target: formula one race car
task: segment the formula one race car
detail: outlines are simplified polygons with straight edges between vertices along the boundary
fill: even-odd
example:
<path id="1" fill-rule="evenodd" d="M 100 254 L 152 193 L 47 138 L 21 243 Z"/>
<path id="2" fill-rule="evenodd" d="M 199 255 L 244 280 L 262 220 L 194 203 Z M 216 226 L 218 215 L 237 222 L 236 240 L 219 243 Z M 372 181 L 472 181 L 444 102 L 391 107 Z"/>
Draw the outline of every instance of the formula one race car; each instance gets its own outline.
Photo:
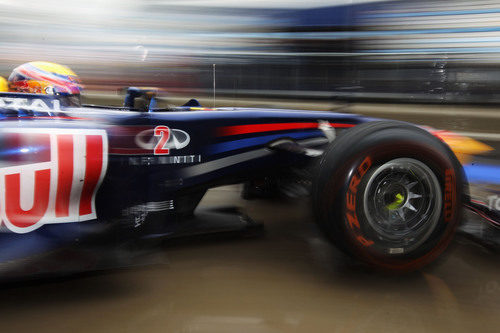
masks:
<path id="1" fill-rule="evenodd" d="M 299 180 L 305 189 L 310 191 L 315 216 L 320 229 L 341 250 L 373 266 L 391 270 L 413 270 L 431 262 L 445 250 L 452 238 L 462 215 L 462 204 L 473 205 L 467 197 L 467 186 L 461 164 L 452 150 L 442 139 L 442 133 L 401 122 L 372 119 L 350 114 L 292 110 L 229 108 L 207 109 L 193 99 L 183 106 L 169 109 L 154 109 L 154 98 L 148 97 L 148 108 L 135 108 L 136 100 L 149 92 L 130 87 L 123 107 L 84 106 L 78 107 L 67 106 L 54 95 L 0 93 L 0 196 L 1 234 L 0 268 L 53 251 L 61 247 L 81 246 L 82 242 L 108 235 L 108 240 L 120 237 L 138 239 L 159 238 L 176 234 L 182 222 L 193 218 L 194 211 L 207 189 L 221 185 L 244 182 L 255 184 L 261 179 Z"/>

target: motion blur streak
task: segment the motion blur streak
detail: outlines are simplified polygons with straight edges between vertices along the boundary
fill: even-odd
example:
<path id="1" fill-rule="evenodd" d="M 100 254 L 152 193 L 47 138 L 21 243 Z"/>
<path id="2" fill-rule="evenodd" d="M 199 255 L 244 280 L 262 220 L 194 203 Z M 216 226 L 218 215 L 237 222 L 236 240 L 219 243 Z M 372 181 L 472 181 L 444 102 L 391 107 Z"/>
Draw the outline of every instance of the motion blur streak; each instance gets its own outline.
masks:
<path id="1" fill-rule="evenodd" d="M 241 185 L 210 189 L 200 205 L 202 209 L 238 206 L 252 219 L 265 225 L 266 236 L 241 239 L 220 237 L 165 243 L 157 253 L 134 244 L 96 255 L 92 250 L 101 233 L 112 232 L 112 242 L 121 245 L 121 230 L 138 230 L 152 238 L 173 233 L 174 227 L 149 229 L 146 219 L 174 214 L 187 218 L 205 191 L 189 191 L 174 199 L 169 192 L 209 173 L 210 181 L 227 170 L 289 152 L 268 149 L 267 143 L 290 131 L 286 144 L 291 137 L 308 149 L 310 157 L 317 157 L 315 147 L 327 141 L 320 123 L 297 124 L 299 119 L 281 126 L 264 119 L 253 124 L 220 124 L 220 118 L 204 124 L 202 115 L 193 122 L 193 131 L 172 128 L 173 151 L 197 142 L 205 127 L 223 128 L 207 150 L 153 158 L 139 155 L 154 150 L 153 129 L 134 122 L 110 131 L 109 166 L 107 144 L 72 133 L 81 149 L 71 149 L 62 142 L 59 148 L 69 155 L 51 170 L 68 184 L 50 191 L 58 205 L 47 205 L 60 220 L 72 213 L 82 222 L 90 211 L 104 221 L 114 214 L 99 215 L 93 204 L 95 187 L 120 184 L 103 193 L 105 207 L 120 214 L 119 229 L 100 222 L 47 224 L 37 232 L 11 237 L 4 222 L 1 227 L 0 261 L 0 273 L 10 268 L 32 275 L 43 269 L 72 270 L 165 263 L 169 264 L 86 275 L 75 278 L 2 286 L 0 332 L 105 332 L 123 331 L 212 332 L 334 332 L 447 331 L 451 332 L 498 331 L 500 303 L 498 252 L 488 251 L 489 246 L 498 249 L 500 228 L 482 221 L 480 209 L 468 215 L 459 230 L 468 237 L 458 237 L 448 257 L 409 276 L 378 274 L 335 250 L 314 227 L 309 198 L 243 201 Z M 492 207 L 500 204 L 500 142 L 498 106 L 500 102 L 500 1 L 484 0 L 307 0 L 65 0 L 0 0 L 0 76 L 7 78 L 15 67 L 31 61 L 49 61 L 69 66 L 82 78 L 84 103 L 123 105 L 124 99 L 116 93 L 126 87 L 158 87 L 158 105 L 181 105 L 193 97 L 202 102 L 193 104 L 192 113 L 203 115 L 206 107 L 230 106 L 344 111 L 374 117 L 408 121 L 460 134 L 442 138 L 460 155 L 471 187 L 470 196 Z M 4 133 L 9 139 L 0 140 L 0 167 L 51 162 L 50 141 L 26 135 L 24 141 Z M 21 124 L 58 121 L 60 126 L 101 117 L 104 109 L 87 107 L 83 117 L 58 116 L 56 105 L 48 103 L 45 117 L 23 112 L 27 105 L 4 98 L 1 119 Z M 287 184 L 268 184 L 293 194 L 310 185 L 308 170 L 292 170 L 305 181 Z M 38 256 L 64 244 L 60 239 L 70 239 L 78 245 L 55 252 L 55 264 Z M 143 113 L 114 111 L 120 117 L 150 119 L 172 113 Z M 349 125 L 340 121 L 332 124 L 339 138 Z M 85 152 L 98 149 L 97 160 L 86 159 Z M 255 190 L 265 192 L 267 183 L 258 179 Z M 81 236 L 92 231 L 97 235 L 86 243 Z M 401 193 L 391 204 L 402 208 Z M 188 231 L 190 220 L 182 220 L 181 227 Z M 0 79 L 0 90 L 6 90 L 7 81 Z M 85 172 L 92 179 L 82 184 Z M 159 170 L 168 170 L 168 179 Z M 171 176 L 179 166 L 179 176 Z M 236 217 L 244 225 L 246 217 Z"/>
<path id="2" fill-rule="evenodd" d="M 373 98 L 463 102 L 498 102 L 500 83 L 497 65 L 500 60 L 500 5 L 495 1 L 465 1 L 461 0 L 429 1 L 310 1 L 306 4 L 296 1 L 268 3 L 260 0 L 239 5 L 231 1 L 116 1 L 70 1 L 63 4 L 51 0 L 23 2 L 2 1 L 2 54 L 0 58 L 0 71 L 6 76 L 15 65 L 36 58 L 67 64 L 80 74 L 88 90 L 114 90 L 125 85 L 146 85 L 166 88 L 171 92 L 208 92 L 212 87 L 212 64 L 217 63 L 217 90 L 219 95 L 267 95 L 278 92 L 283 96 L 329 98 Z"/>

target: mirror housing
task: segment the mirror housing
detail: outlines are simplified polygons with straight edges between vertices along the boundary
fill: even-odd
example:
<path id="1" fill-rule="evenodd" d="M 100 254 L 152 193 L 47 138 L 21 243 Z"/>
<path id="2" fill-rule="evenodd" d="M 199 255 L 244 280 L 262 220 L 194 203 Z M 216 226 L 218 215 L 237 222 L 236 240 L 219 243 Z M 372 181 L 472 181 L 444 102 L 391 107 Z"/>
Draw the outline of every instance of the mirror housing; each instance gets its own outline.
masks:
<path id="1" fill-rule="evenodd" d="M 147 111 L 151 111 L 156 105 L 156 97 L 158 93 L 158 88 L 140 87 L 126 87 L 126 93 L 123 106 L 132 110 Z"/>

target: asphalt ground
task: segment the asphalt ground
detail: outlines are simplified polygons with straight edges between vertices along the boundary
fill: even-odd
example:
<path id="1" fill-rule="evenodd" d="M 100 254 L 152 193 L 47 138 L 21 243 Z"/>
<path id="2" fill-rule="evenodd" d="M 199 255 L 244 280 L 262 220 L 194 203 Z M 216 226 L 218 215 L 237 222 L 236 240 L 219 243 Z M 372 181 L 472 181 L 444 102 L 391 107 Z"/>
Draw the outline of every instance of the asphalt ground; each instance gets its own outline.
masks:
<path id="1" fill-rule="evenodd" d="M 497 332 L 500 321 L 500 270 L 498 253 L 480 245 L 464 236 L 458 235 L 447 254 L 436 263 L 410 275 L 390 275 L 373 272 L 340 253 L 319 234 L 311 218 L 308 201 L 244 201 L 239 198 L 239 186 L 211 189 L 201 206 L 238 205 L 256 221 L 265 225 L 265 234 L 252 237 L 223 237 L 167 242 L 155 252 L 159 259 L 154 264 L 80 275 L 69 278 L 5 285 L 0 288 L 0 331 L 5 332 L 215 332 L 464 332 Z"/>

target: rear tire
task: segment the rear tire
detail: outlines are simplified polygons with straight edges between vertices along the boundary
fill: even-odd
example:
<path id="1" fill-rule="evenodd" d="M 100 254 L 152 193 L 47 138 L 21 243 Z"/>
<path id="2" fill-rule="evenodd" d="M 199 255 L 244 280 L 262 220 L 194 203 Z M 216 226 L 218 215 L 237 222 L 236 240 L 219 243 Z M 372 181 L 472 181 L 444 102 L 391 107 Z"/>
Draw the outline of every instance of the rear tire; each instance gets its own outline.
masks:
<path id="1" fill-rule="evenodd" d="M 449 147 L 426 131 L 410 124 L 392 121 L 377 121 L 356 126 L 334 141 L 325 153 L 320 163 L 318 175 L 314 183 L 313 202 L 317 223 L 331 241 L 343 251 L 373 266 L 389 270 L 408 271 L 417 269 L 435 260 L 449 245 L 461 217 L 464 182 L 462 167 Z"/>

